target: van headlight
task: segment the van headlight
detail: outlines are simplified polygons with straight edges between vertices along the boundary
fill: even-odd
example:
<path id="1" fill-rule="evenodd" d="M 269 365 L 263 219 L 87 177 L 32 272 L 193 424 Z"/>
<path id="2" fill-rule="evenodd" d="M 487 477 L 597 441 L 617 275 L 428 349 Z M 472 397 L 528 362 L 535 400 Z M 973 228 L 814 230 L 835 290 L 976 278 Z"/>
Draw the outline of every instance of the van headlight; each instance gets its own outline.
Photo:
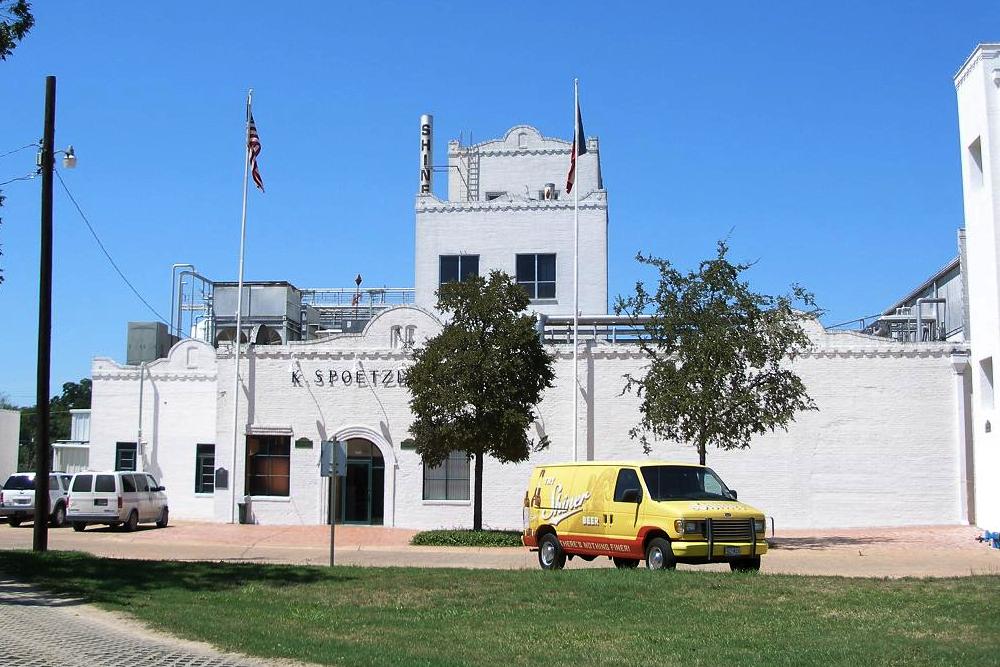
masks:
<path id="1" fill-rule="evenodd" d="M 754 520 L 755 532 L 760 533 L 765 532 L 766 527 L 766 523 L 764 518 L 755 518 Z"/>
<path id="2" fill-rule="evenodd" d="M 704 521 L 679 519 L 674 522 L 675 531 L 680 535 L 691 534 L 702 534 L 704 531 Z"/>

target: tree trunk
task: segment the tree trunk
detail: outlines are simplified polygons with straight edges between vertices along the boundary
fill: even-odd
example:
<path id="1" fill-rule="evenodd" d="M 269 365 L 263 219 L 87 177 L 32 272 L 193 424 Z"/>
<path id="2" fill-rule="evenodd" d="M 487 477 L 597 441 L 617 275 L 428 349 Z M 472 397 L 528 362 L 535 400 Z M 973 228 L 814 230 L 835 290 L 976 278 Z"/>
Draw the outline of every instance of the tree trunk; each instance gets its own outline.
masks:
<path id="1" fill-rule="evenodd" d="M 700 440 L 698 445 L 699 461 L 700 465 L 706 465 L 706 449 L 704 440 Z"/>
<path id="2" fill-rule="evenodd" d="M 484 453 L 478 453 L 475 458 L 474 485 L 474 506 L 473 529 L 477 531 L 482 530 L 482 490 Z"/>

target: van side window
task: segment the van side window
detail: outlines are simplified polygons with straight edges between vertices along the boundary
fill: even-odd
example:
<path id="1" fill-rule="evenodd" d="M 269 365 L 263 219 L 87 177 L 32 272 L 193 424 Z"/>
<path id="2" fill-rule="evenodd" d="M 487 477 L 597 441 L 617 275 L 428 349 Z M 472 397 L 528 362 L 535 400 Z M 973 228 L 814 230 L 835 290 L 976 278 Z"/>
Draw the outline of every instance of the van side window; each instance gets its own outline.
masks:
<path id="1" fill-rule="evenodd" d="M 134 476 L 138 492 L 149 492 L 149 486 L 147 482 L 147 475 L 138 474 Z"/>
<path id="2" fill-rule="evenodd" d="M 148 482 L 148 490 L 152 491 L 153 489 L 158 487 L 156 480 L 150 475 L 146 475 Z"/>
<path id="3" fill-rule="evenodd" d="M 639 480 L 638 475 L 634 469 L 621 469 L 619 472 L 613 498 L 614 502 L 622 502 L 626 491 L 632 489 L 641 491 L 641 486 Z"/>
<path id="4" fill-rule="evenodd" d="M 115 478 L 114 475 L 97 475 L 95 485 L 94 491 L 99 492 L 112 493 L 116 492 Z"/>
<path id="5" fill-rule="evenodd" d="M 62 488 L 68 491 L 70 488 L 70 484 L 73 477 L 69 475 L 61 476 L 62 482 Z"/>
<path id="6" fill-rule="evenodd" d="M 72 492 L 90 492 L 92 487 L 93 475 L 77 475 L 74 479 L 72 486 Z"/>
<path id="7" fill-rule="evenodd" d="M 60 489 L 58 478 L 56 475 L 49 475 L 49 491 L 59 491 Z"/>
<path id="8" fill-rule="evenodd" d="M 122 489 L 124 493 L 133 493 L 137 491 L 136 486 L 135 479 L 133 475 L 124 474 L 121 476 L 122 482 Z"/>

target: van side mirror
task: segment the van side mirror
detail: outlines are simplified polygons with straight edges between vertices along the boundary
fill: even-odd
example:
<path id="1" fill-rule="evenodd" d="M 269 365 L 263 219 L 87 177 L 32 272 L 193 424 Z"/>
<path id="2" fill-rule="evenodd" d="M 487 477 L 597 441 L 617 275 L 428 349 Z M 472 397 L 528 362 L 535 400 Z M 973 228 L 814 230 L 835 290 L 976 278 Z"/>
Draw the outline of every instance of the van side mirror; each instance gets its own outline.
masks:
<path id="1" fill-rule="evenodd" d="M 730 495 L 733 500 L 737 500 L 737 491 L 730 488 L 729 493 Z"/>
<path id="2" fill-rule="evenodd" d="M 641 490 L 636 488 L 630 488 L 623 491 L 622 498 L 622 502 L 637 503 L 641 503 L 642 494 Z"/>
<path id="3" fill-rule="evenodd" d="M 163 486 L 159 486 L 154 488 L 154 491 L 159 492 L 165 491 L 165 487 Z"/>

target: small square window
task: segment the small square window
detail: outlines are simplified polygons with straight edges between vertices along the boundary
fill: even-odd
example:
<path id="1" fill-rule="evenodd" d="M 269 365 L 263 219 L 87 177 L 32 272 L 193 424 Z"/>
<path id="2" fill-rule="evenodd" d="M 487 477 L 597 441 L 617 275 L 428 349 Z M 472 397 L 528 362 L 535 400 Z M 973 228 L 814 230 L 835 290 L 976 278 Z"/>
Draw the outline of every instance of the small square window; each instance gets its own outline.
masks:
<path id="1" fill-rule="evenodd" d="M 443 255 L 439 257 L 440 267 L 439 275 L 441 284 L 449 282 L 463 282 L 479 275 L 479 255 Z"/>
<path id="2" fill-rule="evenodd" d="M 515 263 L 517 281 L 526 291 L 530 299 L 556 299 L 556 254 L 518 254 Z"/>

